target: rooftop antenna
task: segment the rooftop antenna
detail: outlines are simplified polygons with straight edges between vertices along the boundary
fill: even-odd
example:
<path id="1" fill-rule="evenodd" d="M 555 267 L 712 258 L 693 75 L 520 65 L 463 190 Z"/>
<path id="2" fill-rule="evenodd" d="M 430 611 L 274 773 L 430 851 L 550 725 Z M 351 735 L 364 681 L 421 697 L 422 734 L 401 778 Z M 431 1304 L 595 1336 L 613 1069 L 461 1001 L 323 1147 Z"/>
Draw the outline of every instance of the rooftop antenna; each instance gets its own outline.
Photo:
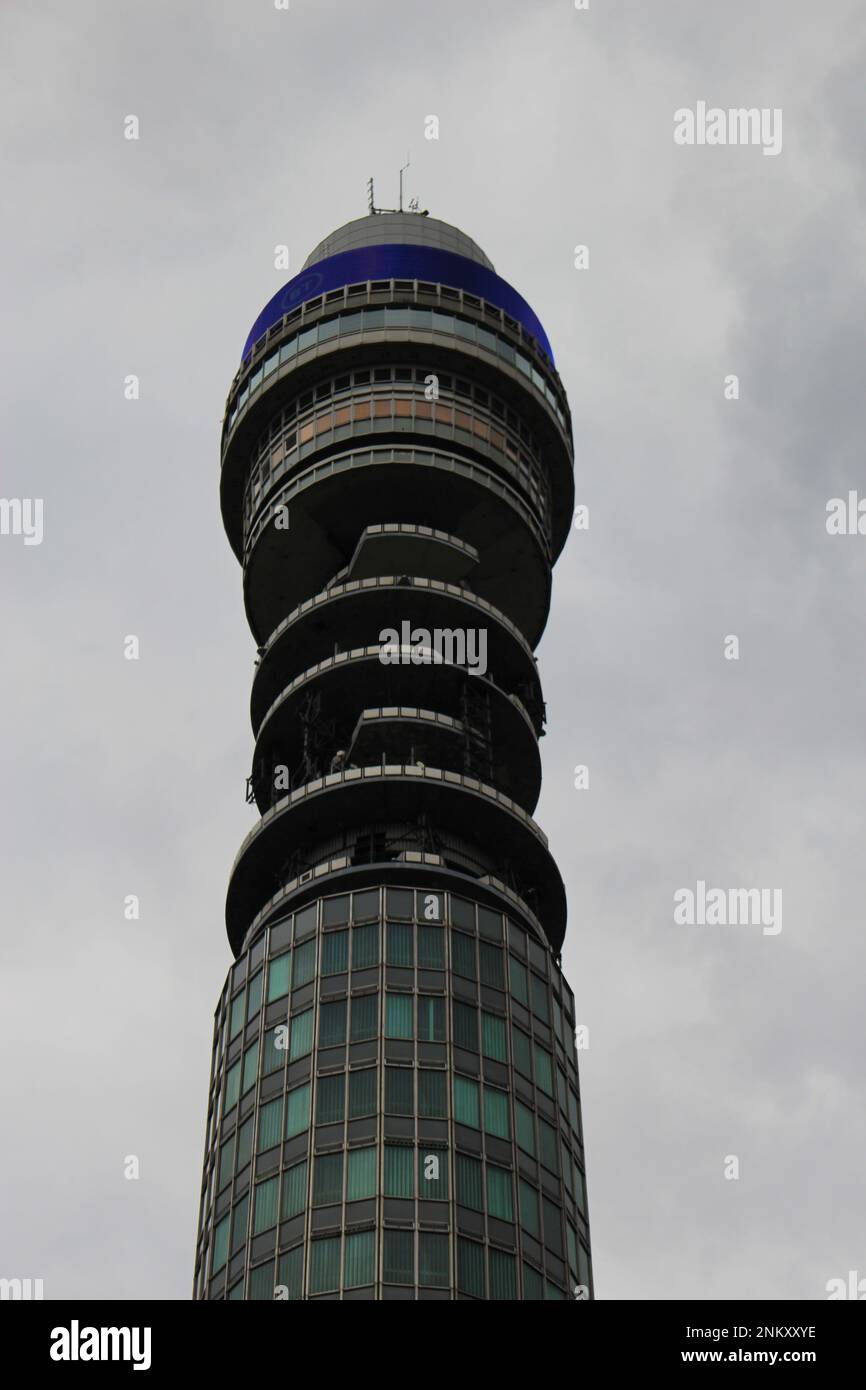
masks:
<path id="1" fill-rule="evenodd" d="M 368 214 L 373 215 L 388 213 L 404 212 L 403 201 L 403 174 L 410 166 L 409 154 L 407 151 L 407 163 L 401 167 L 399 174 L 399 205 L 397 209 L 393 209 L 376 206 L 374 198 L 374 181 L 371 176 L 367 182 Z M 420 210 L 418 197 L 413 197 L 409 201 L 406 211 L 422 216 L 429 215 L 428 210 Z"/>
<path id="2" fill-rule="evenodd" d="M 410 165 L 410 153 L 407 151 L 407 161 L 405 165 L 401 167 L 399 175 L 399 211 L 403 212 L 403 175 L 405 171 Z"/>

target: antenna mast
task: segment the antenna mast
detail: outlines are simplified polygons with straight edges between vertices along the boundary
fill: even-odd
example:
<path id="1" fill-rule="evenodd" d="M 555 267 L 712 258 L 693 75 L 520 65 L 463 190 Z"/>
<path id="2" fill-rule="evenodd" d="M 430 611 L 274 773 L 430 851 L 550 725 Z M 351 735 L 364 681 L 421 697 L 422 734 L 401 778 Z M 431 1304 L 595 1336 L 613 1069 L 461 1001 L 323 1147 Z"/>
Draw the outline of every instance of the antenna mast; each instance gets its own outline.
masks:
<path id="1" fill-rule="evenodd" d="M 380 207 L 376 207 L 374 199 L 374 181 L 371 176 L 367 182 L 367 196 L 368 214 L 375 215 L 386 213 L 401 213 L 405 211 L 422 216 L 429 215 L 428 210 L 420 210 L 418 197 L 411 198 L 407 208 L 403 207 L 403 174 L 410 166 L 409 152 L 407 152 L 407 161 L 399 170 L 399 206 L 395 209 Z"/>

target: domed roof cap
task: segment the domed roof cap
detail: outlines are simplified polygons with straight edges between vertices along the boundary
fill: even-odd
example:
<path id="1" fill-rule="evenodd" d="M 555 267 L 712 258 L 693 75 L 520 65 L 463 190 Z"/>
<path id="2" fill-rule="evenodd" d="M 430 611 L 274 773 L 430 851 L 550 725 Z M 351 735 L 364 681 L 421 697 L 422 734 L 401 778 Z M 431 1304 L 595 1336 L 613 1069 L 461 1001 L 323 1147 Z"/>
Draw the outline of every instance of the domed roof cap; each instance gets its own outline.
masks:
<path id="1" fill-rule="evenodd" d="M 401 212 L 380 212 L 350 221 L 326 236 L 313 250 L 304 263 L 302 270 L 339 253 L 385 244 L 397 244 L 428 247 L 456 254 L 494 271 L 492 262 L 471 238 L 455 226 L 425 214 Z"/>

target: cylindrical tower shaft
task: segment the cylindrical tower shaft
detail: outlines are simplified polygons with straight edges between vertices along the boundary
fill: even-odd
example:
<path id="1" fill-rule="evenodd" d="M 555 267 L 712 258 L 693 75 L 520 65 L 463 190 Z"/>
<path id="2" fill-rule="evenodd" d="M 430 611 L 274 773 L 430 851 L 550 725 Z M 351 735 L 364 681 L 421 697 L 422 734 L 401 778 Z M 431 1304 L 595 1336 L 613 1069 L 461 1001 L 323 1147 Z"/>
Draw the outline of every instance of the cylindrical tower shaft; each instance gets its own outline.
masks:
<path id="1" fill-rule="evenodd" d="M 539 794 L 544 705 L 533 651 L 547 620 L 552 566 L 567 536 L 573 505 L 571 415 L 544 330 L 531 309 L 463 232 L 422 215 L 376 213 L 333 232 L 257 318 L 230 391 L 223 428 L 221 494 L 226 533 L 243 567 L 246 610 L 259 650 L 251 702 L 254 748 L 248 795 L 262 815 L 239 850 L 230 878 L 225 920 L 235 961 L 217 1010 L 195 1289 L 198 1298 L 555 1298 L 592 1296 L 573 998 L 558 966 L 566 919 L 563 882 L 532 814 Z"/>

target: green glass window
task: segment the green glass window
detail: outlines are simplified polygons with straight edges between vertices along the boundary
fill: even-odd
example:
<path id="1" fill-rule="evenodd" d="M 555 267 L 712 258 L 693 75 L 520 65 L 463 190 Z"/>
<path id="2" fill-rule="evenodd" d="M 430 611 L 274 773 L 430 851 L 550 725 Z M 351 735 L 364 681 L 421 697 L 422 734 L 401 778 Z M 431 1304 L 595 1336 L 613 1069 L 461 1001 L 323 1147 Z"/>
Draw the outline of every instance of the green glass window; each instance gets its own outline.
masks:
<path id="1" fill-rule="evenodd" d="M 413 1095 L 413 1071 L 409 1068 L 385 1067 L 385 1107 L 387 1114 L 410 1115 L 414 1114 Z"/>
<path id="2" fill-rule="evenodd" d="M 578 1244 L 578 1273 L 579 1283 L 588 1290 L 590 1286 L 590 1270 L 589 1255 L 581 1240 Z"/>
<path id="3" fill-rule="evenodd" d="M 282 1119 L 283 1097 L 276 1099 L 261 1107 L 259 1114 L 258 1152 L 262 1152 L 272 1147 L 280 1142 L 282 1135 Z"/>
<path id="4" fill-rule="evenodd" d="M 420 1041 L 445 1041 L 445 1001 L 443 997 L 420 995 L 418 999 L 418 1009 L 419 1021 L 418 1025 L 419 1037 Z"/>
<path id="5" fill-rule="evenodd" d="M 484 1095 L 484 1128 L 486 1133 L 505 1139 L 510 1138 L 510 1126 L 508 1096 L 506 1092 L 485 1085 L 483 1089 Z"/>
<path id="6" fill-rule="evenodd" d="M 478 1083 L 467 1078 L 457 1075 L 454 1079 L 454 1117 L 456 1122 L 475 1128 L 480 1128 Z"/>
<path id="7" fill-rule="evenodd" d="M 413 956 L 413 933 L 414 929 L 411 923 L 402 923 L 388 922 L 387 927 L 387 964 L 391 966 L 412 967 L 414 963 Z"/>
<path id="8" fill-rule="evenodd" d="M 246 1242 L 250 1198 L 248 1193 L 234 1206 L 233 1215 L 231 1249 L 232 1257 L 239 1252 Z"/>
<path id="9" fill-rule="evenodd" d="M 229 1222 L 229 1215 L 227 1215 L 215 1226 L 213 1241 L 213 1255 L 211 1273 L 215 1274 L 222 1269 L 226 1262 L 228 1254 Z"/>
<path id="10" fill-rule="evenodd" d="M 226 1074 L 224 1113 L 228 1112 L 237 1102 L 239 1097 L 241 1064 L 238 1060 L 229 1069 Z"/>
<path id="11" fill-rule="evenodd" d="M 586 1186 L 585 1175 L 576 1160 L 575 1163 L 576 1193 L 576 1201 L 578 1209 L 585 1218 L 587 1213 Z"/>
<path id="12" fill-rule="evenodd" d="M 232 1002 L 230 1015 L 229 1040 L 232 1040 L 241 1030 L 244 1024 L 245 1004 L 245 990 L 241 990 Z"/>
<path id="13" fill-rule="evenodd" d="M 262 1075 L 269 1075 L 283 1067 L 286 1057 L 288 1034 L 288 1027 L 283 1024 L 266 1030 L 263 1039 L 263 1054 Z"/>
<path id="14" fill-rule="evenodd" d="M 568 1110 L 568 1090 L 565 1075 L 561 1069 L 557 1067 L 556 1072 L 557 1096 L 560 1109 L 567 1120 Z"/>
<path id="15" fill-rule="evenodd" d="M 256 1267 L 250 1271 L 249 1290 L 249 1301 L 271 1301 L 274 1296 L 274 1267 L 273 1258 L 266 1263 Z"/>
<path id="16" fill-rule="evenodd" d="M 532 1012 L 540 1019 L 547 1024 L 550 1020 L 548 988 L 547 983 L 532 972 L 531 979 Z"/>
<path id="17" fill-rule="evenodd" d="M 564 1043 L 562 1016 L 562 1011 L 558 1001 L 554 995 L 553 1004 L 553 1024 L 556 1037 L 559 1041 Z"/>
<path id="18" fill-rule="evenodd" d="M 563 1248 L 561 1214 L 560 1208 L 546 1197 L 542 1197 L 544 1243 L 548 1250 L 562 1258 L 564 1253 Z"/>
<path id="19" fill-rule="evenodd" d="M 238 1140 L 235 1172 L 239 1174 L 251 1158 L 252 1149 L 254 1118 L 251 1114 L 238 1131 Z"/>
<path id="20" fill-rule="evenodd" d="M 222 1145 L 220 1151 L 217 1190 L 221 1189 L 230 1181 L 233 1171 L 235 1138 L 233 1134 L 230 1139 Z"/>
<path id="21" fill-rule="evenodd" d="M 560 1157 L 561 1171 L 567 1192 L 573 1196 L 574 1189 L 571 1154 L 566 1144 L 564 1139 L 560 1136 Z"/>
<path id="22" fill-rule="evenodd" d="M 294 922 L 296 943 L 314 931 L 317 923 L 317 903 L 312 903 L 295 914 Z"/>
<path id="23" fill-rule="evenodd" d="M 576 1234 L 570 1223 L 566 1222 L 566 1237 L 569 1266 L 576 1281 L 577 1277 L 578 1263 L 577 1254 L 577 1241 Z"/>
<path id="24" fill-rule="evenodd" d="M 507 1052 L 506 1029 L 505 1020 L 493 1014 L 482 1012 L 482 1049 L 485 1056 L 504 1063 L 508 1061 Z"/>
<path id="25" fill-rule="evenodd" d="M 339 320 L 337 316 L 335 318 L 322 322 L 318 326 L 318 341 L 322 342 L 338 335 L 339 329 Z"/>
<path id="26" fill-rule="evenodd" d="M 350 901 L 348 893 L 327 899 L 322 904 L 322 918 L 323 926 L 327 927 L 348 922 Z"/>
<path id="27" fill-rule="evenodd" d="M 532 1075 L 531 1066 L 531 1054 L 530 1041 L 526 1034 L 519 1029 L 512 1026 L 512 1042 L 514 1062 L 516 1069 L 529 1079 Z"/>
<path id="28" fill-rule="evenodd" d="M 290 1138 L 300 1133 L 310 1125 L 311 1087 L 308 1083 L 289 1092 L 287 1099 L 286 1124 L 286 1139 Z"/>
<path id="29" fill-rule="evenodd" d="M 339 1288 L 341 1238 L 337 1236 L 313 1241 L 310 1250 L 310 1294 L 334 1291 Z"/>
<path id="30" fill-rule="evenodd" d="M 490 943 L 481 941 L 479 945 L 480 977 L 482 984 L 504 990 L 505 983 L 504 976 L 503 953 L 501 948 Z"/>
<path id="31" fill-rule="evenodd" d="M 455 1046 L 478 1052 L 478 1021 L 477 1010 L 473 1007 L 454 999 L 453 1004 L 453 1038 Z"/>
<path id="32" fill-rule="evenodd" d="M 524 1301 L 544 1301 L 544 1282 L 540 1273 L 533 1267 L 523 1262 Z"/>
<path id="33" fill-rule="evenodd" d="M 385 911 L 389 917 L 409 917 L 413 916 L 415 906 L 414 895 L 408 888 L 385 888 Z"/>
<path id="34" fill-rule="evenodd" d="M 449 1239 L 446 1233 L 419 1232 L 419 1285 L 431 1287 L 448 1287 L 450 1281 L 449 1272 Z"/>
<path id="35" fill-rule="evenodd" d="M 452 930 L 451 935 L 452 967 L 455 973 L 470 979 L 476 980 L 475 947 L 475 939 L 463 933 Z"/>
<path id="36" fill-rule="evenodd" d="M 436 1149 L 427 1149 L 422 1146 L 418 1153 L 418 1194 L 422 1200 L 448 1200 L 448 1151 Z"/>
<path id="37" fill-rule="evenodd" d="M 456 926 L 466 928 L 470 933 L 474 931 L 476 922 L 475 905 L 469 901 L 458 897 L 452 894 L 450 898 L 450 920 Z"/>
<path id="38" fill-rule="evenodd" d="M 557 1138 L 555 1129 L 539 1116 L 540 1154 L 541 1160 L 545 1167 L 556 1173 L 559 1171 Z"/>
<path id="39" fill-rule="evenodd" d="M 346 1040 L 346 1027 L 347 999 L 343 999 L 325 1003 L 320 1006 L 319 1045 L 323 1047 L 343 1045 Z"/>
<path id="40" fill-rule="evenodd" d="M 538 1044 L 534 1044 L 534 1051 L 536 1078 L 536 1085 L 549 1096 L 553 1098 L 553 1083 L 552 1060 L 550 1054 Z"/>
<path id="41" fill-rule="evenodd" d="M 377 1176 L 376 1166 L 377 1154 L 376 1145 L 350 1150 L 347 1156 L 347 1201 L 364 1199 L 374 1196 L 376 1192 Z"/>
<path id="42" fill-rule="evenodd" d="M 380 896 L 378 888 L 370 890 L 363 890 L 353 895 L 352 910 L 353 922 L 361 922 L 366 921 L 379 915 Z"/>
<path id="43" fill-rule="evenodd" d="M 386 1197 L 403 1198 L 410 1198 L 414 1196 L 413 1168 L 414 1149 L 405 1146 L 391 1145 L 386 1143 L 384 1147 L 384 1192 Z"/>
<path id="44" fill-rule="evenodd" d="M 537 1190 L 521 1178 L 519 1184 L 520 1221 L 522 1228 L 535 1238 L 540 1240 L 539 1208 Z"/>
<path id="45" fill-rule="evenodd" d="M 513 1221 L 512 1184 L 511 1173 L 507 1170 L 488 1164 L 487 1169 L 487 1207 L 490 1215 L 506 1221 Z"/>
<path id="46" fill-rule="evenodd" d="M 299 1214 L 304 1210 L 306 1203 L 307 1177 L 308 1169 L 307 1162 L 304 1161 L 283 1172 L 282 1185 L 282 1204 L 281 1219 L 284 1220 Z"/>
<path id="47" fill-rule="evenodd" d="M 326 933 L 323 938 L 322 951 L 322 975 L 328 975 L 348 971 L 349 937 L 348 930 Z"/>
<path id="48" fill-rule="evenodd" d="M 363 1070 L 351 1072 L 349 1076 L 349 1094 L 348 1115 L 351 1119 L 375 1113 L 377 1106 L 377 1068 L 368 1068 Z"/>
<path id="49" fill-rule="evenodd" d="M 352 969 L 368 968 L 379 964 L 379 923 L 374 923 L 361 926 L 354 926 L 352 932 Z"/>
<path id="50" fill-rule="evenodd" d="M 410 1039 L 414 1038 L 413 1017 L 413 1010 L 414 1000 L 412 995 L 397 994 L 386 992 L 386 1020 L 385 1037 L 391 1039 Z"/>
<path id="51" fill-rule="evenodd" d="M 418 1099 L 419 1115 L 428 1118 L 447 1118 L 447 1098 L 446 1075 L 445 1071 L 435 1071 L 421 1068 L 418 1073 Z"/>
<path id="52" fill-rule="evenodd" d="M 476 1242 L 458 1237 L 457 1245 L 458 1291 L 484 1299 L 485 1292 L 484 1247 Z"/>
<path id="53" fill-rule="evenodd" d="M 378 1032 L 378 993 L 374 993 L 352 998 L 351 1005 L 351 1041 L 356 1042 L 375 1037 Z"/>
<path id="54" fill-rule="evenodd" d="M 453 336 L 455 331 L 455 323 L 454 316 L 444 314 L 434 310 L 432 313 L 433 329 Z"/>
<path id="55" fill-rule="evenodd" d="M 410 1231 L 390 1230 L 386 1229 L 383 1233 L 383 1277 L 385 1282 L 397 1284 L 411 1284 L 414 1280 L 414 1233 Z"/>
<path id="56" fill-rule="evenodd" d="M 519 1147 L 534 1157 L 536 1153 L 534 1119 L 532 1112 L 519 1101 L 515 1101 L 516 1115 L 517 1140 Z"/>
<path id="57" fill-rule="evenodd" d="M 444 931 L 442 927 L 421 925 L 418 929 L 418 964 L 420 968 L 431 969 L 445 969 Z"/>
<path id="58" fill-rule="evenodd" d="M 294 954 L 294 971 L 293 988 L 297 988 L 313 979 L 316 967 L 316 939 L 312 938 L 296 948 Z"/>
<path id="59" fill-rule="evenodd" d="M 279 1180 L 275 1177 L 258 1184 L 255 1189 L 254 1222 L 252 1234 L 256 1235 L 276 1224 L 278 1217 Z"/>
<path id="60" fill-rule="evenodd" d="M 344 1073 L 336 1075 L 323 1076 L 318 1079 L 316 1098 L 316 1124 L 329 1124 L 342 1122 L 344 1113 L 344 1100 L 345 1078 Z"/>
<path id="61" fill-rule="evenodd" d="M 338 1204 L 342 1199 L 343 1152 L 319 1155 L 315 1158 L 313 1188 L 313 1206 Z"/>
<path id="62" fill-rule="evenodd" d="M 299 1245 L 280 1258 L 278 1279 L 280 1287 L 289 1301 L 301 1300 L 303 1291 L 303 1245 Z"/>
<path id="63" fill-rule="evenodd" d="M 455 1196 L 458 1203 L 473 1210 L 483 1211 L 483 1184 L 482 1165 L 479 1160 L 458 1152 L 455 1156 Z"/>
<path id="64" fill-rule="evenodd" d="M 310 1053 L 312 1049 L 313 1031 L 313 1009 L 311 1008 L 300 1014 L 294 1016 L 291 1021 L 290 1046 L 290 1060 L 295 1060 Z"/>
<path id="65" fill-rule="evenodd" d="M 528 979 L 526 967 L 510 955 L 509 959 L 510 989 L 512 997 L 528 1008 Z"/>
<path id="66" fill-rule="evenodd" d="M 375 1273 L 375 1231 L 367 1231 L 357 1233 L 347 1234 L 345 1243 L 344 1266 L 344 1285 L 348 1288 L 359 1287 L 374 1283 Z"/>
<path id="67" fill-rule="evenodd" d="M 243 1071 L 242 1094 L 244 1094 L 255 1085 L 258 1072 L 259 1044 L 258 1040 L 244 1052 L 243 1065 Z"/>
<path id="68" fill-rule="evenodd" d="M 490 1299 L 513 1301 L 517 1299 L 516 1278 L 516 1262 L 514 1256 L 510 1255 L 505 1252 L 492 1248 L 489 1252 Z"/>
<path id="69" fill-rule="evenodd" d="M 254 975 L 249 984 L 248 989 L 248 1019 L 252 1019 L 259 1009 L 261 1004 L 263 981 L 263 972 L 260 970 Z"/>

